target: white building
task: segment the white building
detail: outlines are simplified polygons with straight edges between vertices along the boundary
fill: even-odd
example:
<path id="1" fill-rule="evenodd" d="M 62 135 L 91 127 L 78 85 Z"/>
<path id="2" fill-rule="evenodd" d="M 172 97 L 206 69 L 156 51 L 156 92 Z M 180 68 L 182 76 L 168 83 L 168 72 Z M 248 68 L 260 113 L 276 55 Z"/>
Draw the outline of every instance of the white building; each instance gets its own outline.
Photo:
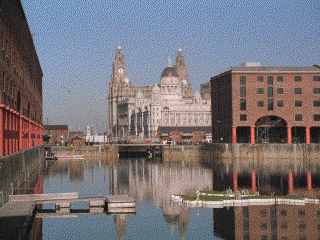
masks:
<path id="1" fill-rule="evenodd" d="M 211 103 L 210 99 L 203 99 L 198 92 L 193 95 L 184 56 L 179 48 L 174 66 L 169 58 L 166 68 L 162 72 L 159 82 L 151 86 L 137 87 L 133 87 L 128 77 L 127 67 L 121 47 L 118 46 L 113 64 L 111 80 L 109 84 L 109 93 L 108 97 L 109 103 L 109 127 L 114 137 L 126 138 L 130 136 L 135 136 L 143 138 L 153 138 L 157 136 L 158 127 L 177 127 L 182 126 L 186 127 L 211 126 Z"/>

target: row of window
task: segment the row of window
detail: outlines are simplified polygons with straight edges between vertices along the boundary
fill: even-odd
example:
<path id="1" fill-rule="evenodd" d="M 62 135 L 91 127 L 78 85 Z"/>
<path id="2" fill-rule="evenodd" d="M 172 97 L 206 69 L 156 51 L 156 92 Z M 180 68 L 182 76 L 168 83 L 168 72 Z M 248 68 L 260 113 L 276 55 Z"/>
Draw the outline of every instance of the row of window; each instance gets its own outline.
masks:
<path id="1" fill-rule="evenodd" d="M 268 76 L 267 79 L 267 85 L 273 85 L 274 79 L 274 77 L 272 76 Z M 246 85 L 246 77 L 244 76 L 240 76 L 240 85 Z M 302 82 L 302 77 L 300 76 L 294 76 L 294 82 Z M 313 81 L 316 82 L 320 82 L 320 76 L 313 76 Z M 276 76 L 277 82 L 283 82 L 283 76 Z M 258 76 L 257 79 L 258 82 L 264 82 L 264 77 L 262 76 Z"/>
<path id="2" fill-rule="evenodd" d="M 295 121 L 302 121 L 302 114 L 296 114 L 295 117 Z M 240 117 L 240 121 L 247 121 L 247 115 L 245 114 L 241 114 Z M 320 121 L 320 115 L 318 114 L 317 114 L 313 115 L 314 122 L 315 121 Z"/>
<path id="3" fill-rule="evenodd" d="M 246 87 L 242 87 L 244 86 L 240 87 L 240 97 L 246 97 Z M 273 97 L 273 87 L 268 87 L 267 89 L 267 93 L 268 97 Z M 302 88 L 294 88 L 294 94 L 302 94 Z M 257 88 L 257 94 L 264 94 L 264 88 Z M 313 94 L 320 94 L 320 88 L 313 88 Z M 282 88 L 277 88 L 277 94 L 284 94 L 284 89 Z"/>
<path id="4" fill-rule="evenodd" d="M 245 111 L 246 109 L 246 99 L 240 99 L 240 110 Z M 272 111 L 273 110 L 274 110 L 273 104 L 274 106 L 273 99 L 268 99 L 268 110 Z M 295 107 L 302 107 L 302 101 L 300 100 L 296 100 L 295 103 Z M 314 102 L 313 100 L 313 107 L 320 107 L 320 102 L 319 100 L 315 100 Z M 277 107 L 284 107 L 284 103 L 281 99 L 280 101 L 277 101 Z M 264 107 L 264 101 L 258 101 L 257 104 L 258 107 Z"/>

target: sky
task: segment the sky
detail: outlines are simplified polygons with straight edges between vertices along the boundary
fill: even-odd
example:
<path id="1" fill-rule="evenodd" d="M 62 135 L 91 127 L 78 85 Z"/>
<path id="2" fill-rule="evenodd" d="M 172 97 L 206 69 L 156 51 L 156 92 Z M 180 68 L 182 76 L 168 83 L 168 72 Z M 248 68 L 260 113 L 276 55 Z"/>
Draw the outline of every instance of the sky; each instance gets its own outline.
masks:
<path id="1" fill-rule="evenodd" d="M 95 132 L 103 132 L 108 130 L 108 84 L 111 78 L 111 68 L 118 43 L 122 48 L 127 64 L 129 77 L 133 86 L 153 85 L 159 82 L 161 73 L 166 66 L 168 57 L 175 59 L 179 45 L 182 49 L 188 66 L 189 77 L 194 92 L 199 91 L 199 85 L 209 81 L 211 77 L 244 62 L 259 62 L 264 66 L 305 66 L 320 65 L 320 0 L 254 1 L 217 1 L 162 1 L 66 0 L 21 0 L 30 29 L 34 36 L 34 42 L 43 72 L 43 124 L 67 124 L 71 131 L 86 131 L 86 126 L 92 126 Z"/>

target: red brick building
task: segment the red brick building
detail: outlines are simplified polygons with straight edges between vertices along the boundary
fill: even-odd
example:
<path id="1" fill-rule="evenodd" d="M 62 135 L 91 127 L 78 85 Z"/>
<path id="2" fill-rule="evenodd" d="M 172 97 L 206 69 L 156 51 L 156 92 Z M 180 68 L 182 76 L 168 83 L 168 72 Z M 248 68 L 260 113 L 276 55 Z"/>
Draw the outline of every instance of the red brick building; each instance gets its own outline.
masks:
<path id="1" fill-rule="evenodd" d="M 318 143 L 320 142 L 320 68 L 317 64 L 310 67 L 264 67 L 257 63 L 248 63 L 235 67 L 231 67 L 229 70 L 211 78 L 212 125 L 213 141 L 239 143 L 245 142 L 254 144 L 255 143 Z"/>
<path id="2" fill-rule="evenodd" d="M 13 0 L 11 1 L 1 1 L 0 4 L 0 95 L 0 156 L 7 155 L 42 144 L 42 77 L 43 75 L 32 37 L 20 0 Z"/>
<path id="3" fill-rule="evenodd" d="M 66 125 L 44 125 L 44 134 L 46 134 L 50 136 L 49 144 L 55 144 L 63 142 L 64 143 L 68 141 L 69 141 L 69 133 L 68 126 Z"/>

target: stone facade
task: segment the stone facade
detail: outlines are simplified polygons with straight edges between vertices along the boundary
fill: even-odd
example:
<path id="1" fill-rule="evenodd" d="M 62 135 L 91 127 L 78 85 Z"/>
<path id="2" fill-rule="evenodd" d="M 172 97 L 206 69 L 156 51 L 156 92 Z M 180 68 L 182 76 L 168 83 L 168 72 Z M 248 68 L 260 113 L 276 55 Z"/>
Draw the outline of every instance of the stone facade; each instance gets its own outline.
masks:
<path id="1" fill-rule="evenodd" d="M 192 127 L 197 126 L 211 126 L 211 116 L 210 109 L 211 103 L 210 99 L 204 100 L 198 92 L 193 95 L 191 85 L 189 81 L 187 66 L 181 48 L 178 51 L 174 66 L 169 58 L 167 66 L 162 72 L 159 82 L 155 85 L 140 87 L 133 87 L 128 77 L 127 67 L 121 47 L 119 46 L 116 51 L 115 59 L 113 63 L 111 80 L 109 84 L 109 93 L 108 97 L 109 103 L 109 128 L 112 132 L 113 137 L 126 138 L 135 136 L 141 138 L 156 138 L 159 126 L 188 126 Z"/>

